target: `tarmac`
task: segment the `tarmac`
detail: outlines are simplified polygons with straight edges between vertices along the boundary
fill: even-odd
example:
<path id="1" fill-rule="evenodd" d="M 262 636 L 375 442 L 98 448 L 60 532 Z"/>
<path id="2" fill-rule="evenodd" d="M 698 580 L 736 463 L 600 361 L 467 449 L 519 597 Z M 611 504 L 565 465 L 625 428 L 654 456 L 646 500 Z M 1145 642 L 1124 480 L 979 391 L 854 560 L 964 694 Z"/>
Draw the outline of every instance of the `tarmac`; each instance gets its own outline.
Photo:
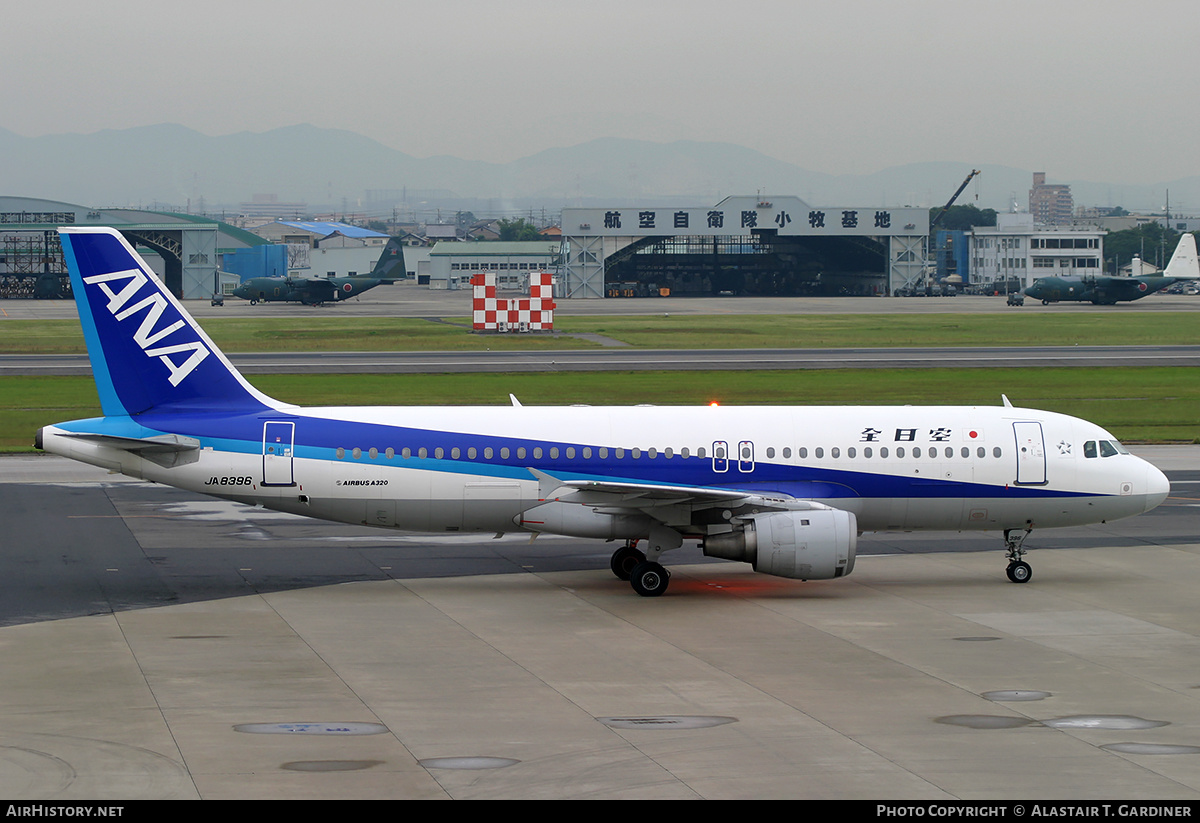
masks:
<path id="1" fill-rule="evenodd" d="M 999 538 L 963 540 L 963 550 L 921 550 L 917 534 L 897 553 L 873 553 L 895 539 L 865 545 L 849 579 L 807 583 L 758 575 L 742 564 L 683 562 L 663 598 L 642 599 L 605 569 L 611 546 L 576 542 L 580 562 L 555 566 L 532 556 L 474 574 L 469 545 L 443 544 L 437 573 L 404 576 L 381 554 L 346 547 L 384 533 L 337 526 L 155 495 L 180 493 L 45 456 L 0 459 L 0 510 L 7 525 L 6 577 L 28 595 L 82 610 L 82 616 L 28 615 L 0 628 L 0 797 L 58 802 L 151 799 L 585 799 L 1185 800 L 1200 799 L 1200 535 L 1195 530 L 1200 446 L 1135 448 L 1172 476 L 1173 497 L 1152 514 L 1086 530 L 1030 553 L 1035 578 L 1022 586 L 1005 581 Z M 135 602 L 139 593 L 191 573 L 210 596 L 148 608 Z M 312 562 L 331 563 L 333 585 L 300 579 Z M 79 533 L 67 546 L 45 522 L 44 510 Z M 267 561 L 281 564 L 273 585 L 254 575 Z M 269 551 L 277 544 L 297 548 L 294 567 Z M 374 579 L 355 579 L 362 557 L 375 564 Z M 38 491 L 45 510 L 25 503 L 17 489 Z M 392 542 L 388 558 L 409 551 Z"/>

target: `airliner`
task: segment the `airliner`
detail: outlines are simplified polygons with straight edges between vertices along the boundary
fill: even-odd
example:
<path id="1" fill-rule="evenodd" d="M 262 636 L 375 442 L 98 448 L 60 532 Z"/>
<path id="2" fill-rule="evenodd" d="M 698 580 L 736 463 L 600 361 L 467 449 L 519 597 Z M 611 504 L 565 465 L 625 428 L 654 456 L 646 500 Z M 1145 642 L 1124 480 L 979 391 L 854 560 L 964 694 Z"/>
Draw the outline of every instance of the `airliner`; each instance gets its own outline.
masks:
<path id="1" fill-rule="evenodd" d="M 612 572 L 643 596 L 663 595 L 671 578 L 661 555 L 696 540 L 708 556 L 750 563 L 757 572 L 801 580 L 839 579 L 853 572 L 859 535 L 864 531 L 993 530 L 1002 534 L 1009 580 L 1022 584 L 1032 577 L 1024 543 L 1034 529 L 1099 523 L 1148 511 L 1166 499 L 1170 483 L 1157 468 L 1130 453 L 1106 430 L 1078 418 L 1004 404 L 996 406 L 731 407 L 537 407 L 511 402 L 493 407 L 300 407 L 273 400 L 248 383 L 116 230 L 97 226 L 59 229 L 104 416 L 43 427 L 36 436 L 38 448 L 116 472 L 242 503 L 333 521 L 426 533 L 547 534 L 620 542 L 611 558 Z"/>

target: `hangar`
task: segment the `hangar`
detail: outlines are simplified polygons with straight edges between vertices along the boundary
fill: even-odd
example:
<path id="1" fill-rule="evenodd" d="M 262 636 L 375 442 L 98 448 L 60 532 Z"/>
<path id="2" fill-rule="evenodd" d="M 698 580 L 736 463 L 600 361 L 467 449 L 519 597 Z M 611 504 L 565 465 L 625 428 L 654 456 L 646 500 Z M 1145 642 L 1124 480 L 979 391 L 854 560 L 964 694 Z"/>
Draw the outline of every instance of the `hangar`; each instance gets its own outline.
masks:
<path id="1" fill-rule="evenodd" d="M 0 197 L 0 298 L 36 297 L 41 298 L 70 297 L 70 285 L 56 229 L 65 225 L 91 225 L 116 227 L 134 247 L 155 253 L 162 262 L 158 265 L 151 256 L 148 261 L 176 296 L 186 299 L 208 299 L 215 290 L 220 252 L 263 244 L 267 241 L 218 221 L 192 215 L 125 209 L 96 209 L 75 204 L 36 198 Z"/>
<path id="2" fill-rule="evenodd" d="M 923 276 L 930 216 L 925 208 L 861 206 L 814 207 L 797 197 L 733 196 L 713 206 L 684 208 L 664 207 L 564 208 L 561 225 L 565 255 L 562 296 L 576 298 L 662 294 L 890 294 Z"/>

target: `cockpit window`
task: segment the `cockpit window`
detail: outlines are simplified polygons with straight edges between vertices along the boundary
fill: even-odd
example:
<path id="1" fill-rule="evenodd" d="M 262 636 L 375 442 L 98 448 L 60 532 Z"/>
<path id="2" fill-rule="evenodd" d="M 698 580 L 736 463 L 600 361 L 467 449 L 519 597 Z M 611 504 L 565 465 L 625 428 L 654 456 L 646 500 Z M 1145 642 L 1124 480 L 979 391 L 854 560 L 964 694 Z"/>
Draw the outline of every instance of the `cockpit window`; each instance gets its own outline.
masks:
<path id="1" fill-rule="evenodd" d="M 1098 456 L 1103 458 L 1114 456 L 1120 454 L 1131 454 L 1128 450 L 1116 440 L 1104 440 L 1100 441 L 1086 441 L 1084 444 L 1084 458 L 1094 458 Z"/>

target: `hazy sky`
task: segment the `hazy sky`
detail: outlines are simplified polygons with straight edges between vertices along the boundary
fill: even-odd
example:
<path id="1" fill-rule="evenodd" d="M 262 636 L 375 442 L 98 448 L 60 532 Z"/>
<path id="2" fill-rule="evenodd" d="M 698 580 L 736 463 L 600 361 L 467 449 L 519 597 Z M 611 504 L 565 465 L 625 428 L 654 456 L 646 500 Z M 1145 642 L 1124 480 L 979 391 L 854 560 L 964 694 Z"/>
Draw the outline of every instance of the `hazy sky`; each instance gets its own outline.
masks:
<path id="1" fill-rule="evenodd" d="M 357 132 L 417 157 L 448 153 L 469 159 L 504 161 L 606 135 L 666 142 L 681 139 L 730 141 L 819 172 L 868 173 L 892 165 L 931 160 L 1001 164 L 1047 172 L 1051 182 L 1071 180 L 1153 183 L 1199 174 L 1197 89 L 1200 84 L 1200 4 L 1192 0 L 912 0 L 889 2 L 783 0 L 557 0 L 386 2 L 382 0 L 211 0 L 183 3 L 137 0 L 2 1 L 0 127 L 29 136 L 175 122 L 211 135 L 305 123 Z"/>

